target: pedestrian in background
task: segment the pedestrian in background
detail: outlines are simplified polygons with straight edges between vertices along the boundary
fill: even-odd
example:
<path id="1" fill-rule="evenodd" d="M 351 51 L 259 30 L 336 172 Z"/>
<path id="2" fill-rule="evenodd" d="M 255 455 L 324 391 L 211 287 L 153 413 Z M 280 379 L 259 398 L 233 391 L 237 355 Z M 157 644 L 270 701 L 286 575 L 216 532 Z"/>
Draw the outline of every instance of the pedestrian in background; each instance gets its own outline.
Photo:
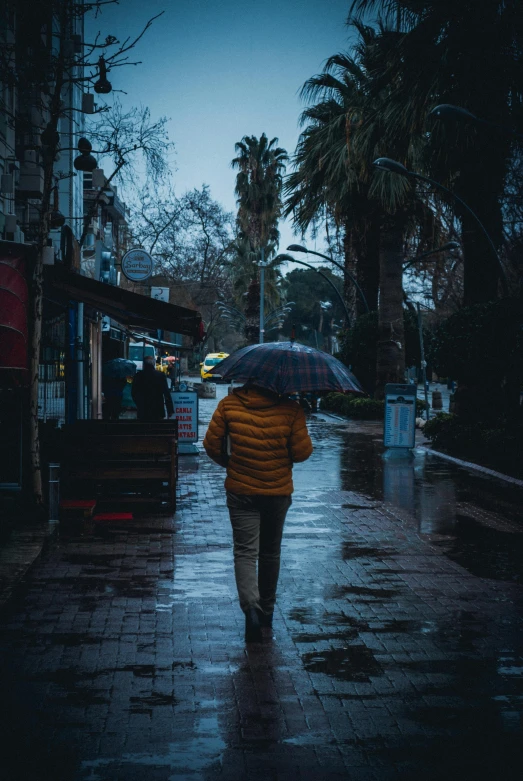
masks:
<path id="1" fill-rule="evenodd" d="M 137 372 L 134 378 L 131 393 L 137 408 L 137 419 L 143 421 L 156 421 L 164 419 L 166 409 L 168 418 L 175 413 L 171 396 L 168 388 L 166 376 L 155 368 L 155 360 L 153 356 L 146 356 L 143 363 L 143 370 Z"/>
<path id="2" fill-rule="evenodd" d="M 127 381 L 127 377 L 122 377 L 102 376 L 102 389 L 104 397 L 104 402 L 102 408 L 102 418 L 106 420 L 118 420 L 122 410 L 123 392 Z"/>
<path id="3" fill-rule="evenodd" d="M 225 487 L 233 534 L 235 578 L 241 607 L 245 614 L 245 638 L 247 642 L 260 642 L 262 638 L 262 627 L 271 627 L 279 574 L 281 543 L 285 517 L 291 504 L 293 463 L 305 461 L 312 453 L 312 445 L 307 429 L 304 413 L 298 403 L 258 387 L 245 385 L 221 400 L 214 413 L 203 443 L 206 452 L 216 463 L 227 468 Z"/>

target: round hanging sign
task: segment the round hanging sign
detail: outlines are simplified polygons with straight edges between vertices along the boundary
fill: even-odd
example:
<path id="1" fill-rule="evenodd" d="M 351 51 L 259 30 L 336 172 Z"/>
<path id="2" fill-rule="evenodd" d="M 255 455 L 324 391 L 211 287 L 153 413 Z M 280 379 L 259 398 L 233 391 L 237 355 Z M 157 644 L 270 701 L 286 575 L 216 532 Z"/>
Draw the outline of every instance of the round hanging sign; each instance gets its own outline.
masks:
<path id="1" fill-rule="evenodd" d="M 144 250 L 140 248 L 135 248 L 128 251 L 122 259 L 121 266 L 122 271 L 126 278 L 132 281 L 143 281 L 147 279 L 152 275 L 153 269 L 153 261 L 151 256 Z"/>

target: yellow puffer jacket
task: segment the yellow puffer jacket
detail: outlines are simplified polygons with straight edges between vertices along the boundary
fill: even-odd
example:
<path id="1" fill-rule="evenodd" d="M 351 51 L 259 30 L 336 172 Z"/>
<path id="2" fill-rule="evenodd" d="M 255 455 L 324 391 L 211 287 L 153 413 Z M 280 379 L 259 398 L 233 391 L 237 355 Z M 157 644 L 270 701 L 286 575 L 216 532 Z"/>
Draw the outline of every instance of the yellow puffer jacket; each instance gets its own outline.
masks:
<path id="1" fill-rule="evenodd" d="M 216 463 L 227 467 L 226 490 L 239 494 L 264 495 L 288 495 L 293 492 L 292 463 L 306 460 L 311 455 L 313 448 L 307 429 L 304 412 L 297 402 L 281 398 L 269 392 L 262 392 L 254 388 L 240 388 L 220 401 L 211 421 L 203 443 L 206 452 Z M 230 438 L 230 457 L 224 454 L 223 442 L 227 434 Z"/>

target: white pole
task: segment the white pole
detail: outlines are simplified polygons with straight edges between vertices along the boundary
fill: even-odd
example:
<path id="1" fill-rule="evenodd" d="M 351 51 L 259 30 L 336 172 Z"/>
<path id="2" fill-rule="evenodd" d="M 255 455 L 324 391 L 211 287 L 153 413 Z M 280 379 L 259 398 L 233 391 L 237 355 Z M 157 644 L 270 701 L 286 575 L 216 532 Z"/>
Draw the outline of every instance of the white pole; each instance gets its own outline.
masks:
<path id="1" fill-rule="evenodd" d="M 424 392 L 426 412 L 426 420 L 430 420 L 430 412 L 428 398 L 427 378 L 426 369 L 427 364 L 425 359 L 424 346 L 421 312 L 419 302 L 416 303 L 417 311 L 418 326 L 420 346 L 422 377 Z"/>
<path id="2" fill-rule="evenodd" d="M 260 344 L 264 343 L 264 273 L 265 269 L 264 256 L 264 248 L 262 247 L 261 251 L 260 274 L 260 307 L 259 324 L 260 322 L 259 331 L 259 342 Z"/>

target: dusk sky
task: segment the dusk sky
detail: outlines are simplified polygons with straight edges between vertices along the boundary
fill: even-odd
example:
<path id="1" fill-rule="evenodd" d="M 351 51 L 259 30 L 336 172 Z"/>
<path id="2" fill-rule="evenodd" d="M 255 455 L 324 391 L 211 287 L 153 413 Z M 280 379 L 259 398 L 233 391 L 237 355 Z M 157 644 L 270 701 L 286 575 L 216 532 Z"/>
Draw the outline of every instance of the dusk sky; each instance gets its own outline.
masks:
<path id="1" fill-rule="evenodd" d="M 298 94 L 306 79 L 320 72 L 328 56 L 348 48 L 349 31 L 345 25 L 350 0 L 147 0 L 121 0 L 119 5 L 107 6 L 96 21 L 88 14 L 87 39 L 98 29 L 103 35 L 114 34 L 120 39 L 136 35 L 151 16 L 165 11 L 130 55 L 142 61 L 140 66 L 115 69 L 109 76 L 114 88 L 125 90 L 128 94 L 119 96 L 124 106 L 139 105 L 149 106 L 153 118 L 168 116 L 170 139 L 176 144 L 174 184 L 177 195 L 205 183 L 210 186 L 212 196 L 230 211 L 236 211 L 234 191 L 235 173 L 230 167 L 235 142 L 247 135 L 278 137 L 280 145 L 293 154 L 299 134 L 298 119 L 303 106 Z M 281 250 L 294 241 L 290 225 L 281 223 Z M 321 250 L 321 239 L 316 245 L 309 240 L 309 246 Z"/>

